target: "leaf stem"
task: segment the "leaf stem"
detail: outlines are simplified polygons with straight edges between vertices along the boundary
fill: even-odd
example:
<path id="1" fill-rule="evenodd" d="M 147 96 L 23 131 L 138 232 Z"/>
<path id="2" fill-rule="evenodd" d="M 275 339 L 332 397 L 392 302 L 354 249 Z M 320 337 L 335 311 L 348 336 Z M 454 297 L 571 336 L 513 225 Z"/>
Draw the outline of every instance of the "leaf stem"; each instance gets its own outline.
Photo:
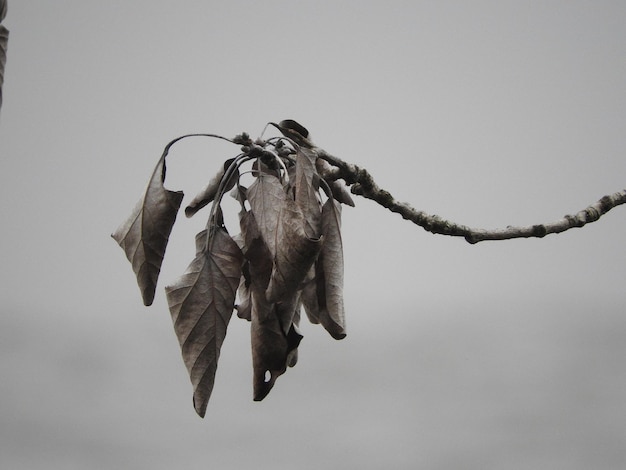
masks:
<path id="1" fill-rule="evenodd" d="M 207 231 L 206 250 L 210 251 L 213 238 L 213 234 L 214 230 L 217 225 L 215 218 L 218 209 L 221 203 L 221 201 L 231 180 L 236 173 L 240 165 L 253 158 L 245 154 L 240 154 L 236 157 L 235 157 L 225 172 L 221 180 L 208 218 L 206 227 Z"/>

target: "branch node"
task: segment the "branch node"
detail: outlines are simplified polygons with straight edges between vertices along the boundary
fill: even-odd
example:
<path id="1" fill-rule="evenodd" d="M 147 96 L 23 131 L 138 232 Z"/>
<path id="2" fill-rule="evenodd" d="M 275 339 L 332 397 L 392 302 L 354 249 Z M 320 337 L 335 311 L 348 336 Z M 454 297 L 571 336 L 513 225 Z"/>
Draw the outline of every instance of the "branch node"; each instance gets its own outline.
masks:
<path id="1" fill-rule="evenodd" d="M 532 236 L 539 238 L 544 238 L 547 234 L 547 228 L 542 224 L 537 224 L 539 225 L 534 225 L 532 228 Z"/>

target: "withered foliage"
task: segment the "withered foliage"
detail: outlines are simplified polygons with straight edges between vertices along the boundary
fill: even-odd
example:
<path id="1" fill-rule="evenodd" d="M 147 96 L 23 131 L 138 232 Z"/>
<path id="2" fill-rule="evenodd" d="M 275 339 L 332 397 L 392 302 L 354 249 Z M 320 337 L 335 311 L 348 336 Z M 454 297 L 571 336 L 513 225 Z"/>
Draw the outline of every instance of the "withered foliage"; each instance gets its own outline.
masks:
<path id="1" fill-rule="evenodd" d="M 321 324 L 336 340 L 346 337 L 343 298 L 343 254 L 341 234 L 341 203 L 354 205 L 341 181 L 325 179 L 318 170 L 325 168 L 308 139 L 308 131 L 295 121 L 286 120 L 275 125 L 285 137 L 253 141 L 245 134 L 227 140 L 241 146 L 241 154 L 228 161 L 184 210 L 188 218 L 212 202 L 206 228 L 196 236 L 196 254 L 184 274 L 165 289 L 174 328 L 193 387 L 193 401 L 196 412 L 204 417 L 213 386 L 220 352 L 232 313 L 250 322 L 251 332 L 254 400 L 261 400 L 269 393 L 278 377 L 296 364 L 298 347 L 302 338 L 299 326 L 302 309 L 311 322 Z M 170 148 L 180 137 L 166 147 L 140 200 L 128 218 L 112 235 L 123 249 L 134 270 L 145 306 L 152 303 L 167 243 L 183 199 L 183 193 L 165 189 L 165 160 Z M 231 236 L 223 221 L 221 200 L 229 192 L 240 204 L 238 235 Z M 241 174 L 252 174 L 252 183 L 245 187 Z"/>
<path id="2" fill-rule="evenodd" d="M 0 0 L 0 108 L 2 104 L 2 87 L 4 79 L 4 71 L 6 63 L 8 43 L 9 31 L 1 24 L 5 17 L 7 12 L 7 4 L 6 0 Z"/>

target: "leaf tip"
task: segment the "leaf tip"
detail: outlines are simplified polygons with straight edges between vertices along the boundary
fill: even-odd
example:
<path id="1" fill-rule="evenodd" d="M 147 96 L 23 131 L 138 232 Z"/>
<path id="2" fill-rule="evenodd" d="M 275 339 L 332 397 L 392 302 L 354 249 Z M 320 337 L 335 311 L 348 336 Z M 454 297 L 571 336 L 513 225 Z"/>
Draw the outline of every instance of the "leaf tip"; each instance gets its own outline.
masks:
<path id="1" fill-rule="evenodd" d="M 193 405 L 195 410 L 197 414 L 200 418 L 204 419 L 206 412 L 208 402 L 205 400 L 196 400 L 196 398 L 194 395 L 193 400 Z"/>
<path id="2" fill-rule="evenodd" d="M 269 394 L 273 387 L 276 380 L 280 374 L 276 371 L 268 370 L 266 371 L 256 371 L 255 374 L 253 388 L 253 401 L 261 401 Z"/>
<path id="3" fill-rule="evenodd" d="M 145 292 L 145 290 L 142 294 L 142 298 L 144 306 L 151 306 L 154 300 L 155 295 L 154 292 Z"/>

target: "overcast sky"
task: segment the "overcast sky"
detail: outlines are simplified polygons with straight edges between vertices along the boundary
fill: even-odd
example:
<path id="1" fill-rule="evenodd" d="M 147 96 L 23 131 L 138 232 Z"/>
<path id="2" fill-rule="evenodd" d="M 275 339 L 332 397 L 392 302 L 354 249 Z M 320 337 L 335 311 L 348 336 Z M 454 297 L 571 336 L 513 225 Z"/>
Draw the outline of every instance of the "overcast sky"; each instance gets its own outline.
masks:
<path id="1" fill-rule="evenodd" d="M 491 228 L 547 222 L 575 212 L 626 185 L 626 3 L 619 1 L 486 2 L 478 1 L 319 1 L 315 2 L 12 0 L 4 23 L 10 32 L 0 123 L 0 219 L 3 223 L 0 250 L 0 467 L 10 469 L 353 469 L 613 469 L 626 467 L 626 249 L 626 209 L 618 208 L 593 225 L 541 239 L 467 244 L 462 240 L 432 235 L 365 199 L 343 211 L 348 338 L 336 342 L 317 325 L 304 324 L 299 364 L 282 376 L 264 402 L 253 402 L 248 323 L 232 319 L 205 420 L 193 412 L 191 386 L 173 329 L 162 287 L 180 275 L 194 256 L 193 235 L 204 227 L 204 211 L 189 221 L 181 215 L 171 237 L 154 306 L 144 307 L 129 263 L 110 235 L 132 210 L 166 142 L 188 132 L 212 132 L 231 137 L 244 130 L 257 137 L 267 122 L 293 118 L 305 125 L 320 148 L 368 169 L 380 185 L 417 208 L 470 226 Z M 193 195 L 238 149 L 220 141 L 197 139 L 180 143 L 169 155 L 166 187 Z"/>

